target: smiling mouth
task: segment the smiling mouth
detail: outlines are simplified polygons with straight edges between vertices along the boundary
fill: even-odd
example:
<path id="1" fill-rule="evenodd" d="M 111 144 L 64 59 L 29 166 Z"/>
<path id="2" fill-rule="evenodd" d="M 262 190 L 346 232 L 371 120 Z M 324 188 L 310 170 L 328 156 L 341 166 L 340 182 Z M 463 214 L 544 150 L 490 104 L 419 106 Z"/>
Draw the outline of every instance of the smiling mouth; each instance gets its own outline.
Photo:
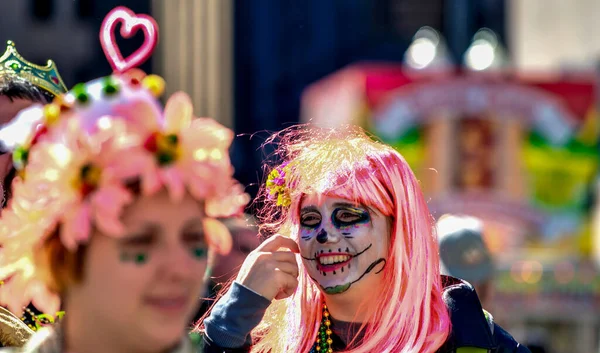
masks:
<path id="1" fill-rule="evenodd" d="M 333 272 L 334 276 L 338 270 L 344 273 L 344 269 L 347 265 L 348 269 L 352 266 L 350 263 L 353 258 L 357 257 L 372 247 L 372 243 L 363 250 L 355 254 L 351 254 L 348 247 L 344 253 L 341 248 L 336 252 L 332 252 L 332 249 L 327 250 L 321 250 L 315 253 L 313 258 L 309 258 L 302 256 L 305 260 L 316 261 L 317 270 L 325 276 L 329 272 Z"/>
<path id="2" fill-rule="evenodd" d="M 325 272 L 331 272 L 342 268 L 350 262 L 353 256 L 347 253 L 328 253 L 326 254 L 319 255 L 316 257 L 317 261 L 317 270 Z"/>
<path id="3" fill-rule="evenodd" d="M 375 272 L 375 274 L 379 274 L 384 269 L 386 264 L 386 259 L 381 258 L 373 262 L 372 262 L 361 276 L 355 280 L 351 282 L 339 285 L 324 287 L 320 284 L 318 285 L 328 294 L 339 294 L 344 292 L 348 290 L 352 285 L 360 280 L 367 274 L 374 270 L 379 264 L 383 264 L 380 269 Z M 318 281 L 311 277 L 314 282 L 319 283 Z"/>
<path id="4" fill-rule="evenodd" d="M 186 296 L 179 296 L 177 297 L 150 297 L 145 300 L 146 304 L 158 311 L 165 313 L 172 314 L 176 314 L 181 312 L 185 310 L 187 306 L 188 300 Z"/>

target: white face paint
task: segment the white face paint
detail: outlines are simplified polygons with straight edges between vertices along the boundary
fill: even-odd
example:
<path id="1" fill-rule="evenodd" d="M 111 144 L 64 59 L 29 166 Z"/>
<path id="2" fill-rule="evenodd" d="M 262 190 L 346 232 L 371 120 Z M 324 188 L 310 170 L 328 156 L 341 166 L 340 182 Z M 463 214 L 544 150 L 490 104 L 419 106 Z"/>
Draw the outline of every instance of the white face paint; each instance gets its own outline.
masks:
<path id="1" fill-rule="evenodd" d="M 345 292 L 352 288 L 369 287 L 379 282 L 380 278 L 377 274 L 383 269 L 387 256 L 389 241 L 389 227 L 386 217 L 378 212 L 363 206 L 354 204 L 346 199 L 324 196 L 320 198 L 315 195 L 307 195 L 301 203 L 300 212 L 299 246 L 304 264 L 310 276 L 322 289 L 326 294 L 337 294 Z"/>

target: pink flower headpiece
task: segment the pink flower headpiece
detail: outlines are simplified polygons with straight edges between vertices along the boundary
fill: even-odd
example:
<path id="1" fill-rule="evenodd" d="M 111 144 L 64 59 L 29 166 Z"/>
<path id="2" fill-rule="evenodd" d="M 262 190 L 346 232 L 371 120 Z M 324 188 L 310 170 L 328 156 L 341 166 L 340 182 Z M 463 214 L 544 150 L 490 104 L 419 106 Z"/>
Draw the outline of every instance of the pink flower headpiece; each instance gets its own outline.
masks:
<path id="1" fill-rule="evenodd" d="M 89 240 L 92 223 L 108 236 L 120 237 L 124 230 L 119 218 L 125 206 L 133 201 L 133 195 L 126 183 L 139 181 L 142 195 L 150 195 L 165 187 L 174 202 L 181 200 L 186 192 L 204 203 L 206 217 L 203 224 L 210 244 L 218 252 L 227 253 L 232 245 L 227 228 L 216 219 L 242 213 L 250 198 L 233 178 L 233 170 L 229 157 L 229 148 L 233 138 L 233 132 L 209 118 L 194 118 L 191 100 L 184 92 L 172 94 L 163 111 L 157 99 L 164 89 L 164 81 L 156 75 L 146 75 L 138 71 L 133 74 L 119 73 L 75 86 L 68 94 L 58 97 L 49 105 L 32 107 L 21 112 L 12 128 L 17 136 L 23 129 L 30 132 L 14 151 L 14 160 L 19 176 L 13 184 L 13 196 L 0 221 L 0 280 L 6 280 L 0 288 L 0 302 L 16 314 L 31 301 L 40 309 L 53 314 L 58 308 L 58 298 L 44 285 L 34 260 L 34 250 L 56 229 L 64 246 L 72 250 Z"/>

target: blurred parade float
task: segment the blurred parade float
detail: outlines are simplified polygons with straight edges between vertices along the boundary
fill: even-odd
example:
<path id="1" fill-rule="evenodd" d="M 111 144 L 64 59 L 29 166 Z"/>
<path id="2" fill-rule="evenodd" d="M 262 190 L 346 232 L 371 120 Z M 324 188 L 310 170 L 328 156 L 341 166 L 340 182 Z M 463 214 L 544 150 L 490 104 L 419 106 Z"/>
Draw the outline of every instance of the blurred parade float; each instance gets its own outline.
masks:
<path id="1" fill-rule="evenodd" d="M 522 339 L 541 329 L 547 332 L 554 352 L 597 352 L 600 317 L 600 274 L 596 260 L 599 228 L 594 226 L 595 203 L 599 158 L 597 73 L 522 73 L 509 69 L 504 51 L 493 33 L 487 30 L 479 31 L 465 54 L 462 67 L 457 67 L 448 59 L 443 38 L 431 28 L 422 28 L 405 54 L 404 63 L 368 63 L 352 65 L 315 83 L 306 90 L 302 99 L 302 121 L 326 127 L 347 123 L 359 124 L 402 153 L 417 174 L 435 218 L 447 213 L 469 214 L 484 219 L 486 241 L 495 256 L 498 271 L 494 284 L 494 308 L 490 308 L 498 321 Z"/>

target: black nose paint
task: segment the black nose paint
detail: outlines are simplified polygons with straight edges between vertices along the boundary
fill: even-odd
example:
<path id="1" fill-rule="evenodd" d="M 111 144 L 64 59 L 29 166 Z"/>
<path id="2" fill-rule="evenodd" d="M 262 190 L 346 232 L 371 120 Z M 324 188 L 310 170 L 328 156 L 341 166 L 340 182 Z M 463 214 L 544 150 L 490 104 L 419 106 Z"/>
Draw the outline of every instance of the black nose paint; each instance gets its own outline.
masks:
<path id="1" fill-rule="evenodd" d="M 317 234 L 316 238 L 319 243 L 323 244 L 327 242 L 328 236 L 327 232 L 323 229 L 322 228 L 318 234 Z"/>

